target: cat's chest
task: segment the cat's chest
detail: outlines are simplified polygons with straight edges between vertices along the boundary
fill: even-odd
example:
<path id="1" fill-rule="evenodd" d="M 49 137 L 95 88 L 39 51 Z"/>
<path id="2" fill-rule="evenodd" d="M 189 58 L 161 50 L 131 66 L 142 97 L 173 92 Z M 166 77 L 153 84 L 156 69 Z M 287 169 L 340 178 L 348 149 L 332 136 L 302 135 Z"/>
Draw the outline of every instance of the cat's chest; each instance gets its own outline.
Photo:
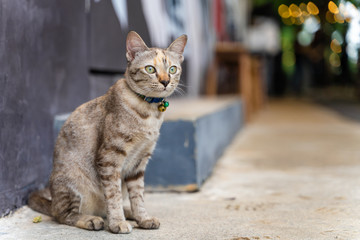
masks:
<path id="1" fill-rule="evenodd" d="M 160 133 L 160 129 L 161 123 L 159 120 L 149 120 L 151 121 L 144 122 L 139 126 L 137 128 L 133 133 L 133 141 L 129 142 L 128 147 L 128 153 L 124 164 L 122 168 L 122 172 L 125 176 L 134 171 L 144 159 L 145 158 L 147 159 L 152 153 L 154 149 Z"/>
<path id="2" fill-rule="evenodd" d="M 118 126 L 114 129 L 113 127 L 112 131 L 119 133 L 117 134 L 113 134 L 123 137 L 126 142 L 131 145 L 132 144 L 136 145 L 140 143 L 142 144 L 144 143 L 156 141 L 159 135 L 161 126 L 163 121 L 162 117 L 160 118 L 154 115 L 154 116 L 151 115 L 143 119 L 134 119 L 130 118 L 126 119 L 119 119 L 116 124 L 112 124 L 112 126 Z M 126 135 L 122 136 L 121 135 Z"/>
<path id="3" fill-rule="evenodd" d="M 149 117 L 149 118 L 143 121 L 142 125 L 139 130 L 142 134 L 144 138 L 143 140 L 154 141 L 156 141 L 160 133 L 160 128 L 162 124 L 162 120 L 153 117 Z"/>

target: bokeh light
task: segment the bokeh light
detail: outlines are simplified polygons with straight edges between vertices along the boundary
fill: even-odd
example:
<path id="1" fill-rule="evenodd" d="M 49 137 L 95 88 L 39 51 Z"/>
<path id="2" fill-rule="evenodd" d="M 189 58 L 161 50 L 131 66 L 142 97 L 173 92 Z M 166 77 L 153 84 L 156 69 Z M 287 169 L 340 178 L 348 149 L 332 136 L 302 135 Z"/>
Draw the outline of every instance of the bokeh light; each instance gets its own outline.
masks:
<path id="1" fill-rule="evenodd" d="M 289 7 L 289 10 L 292 17 L 297 18 L 301 16 L 302 14 L 302 13 L 299 7 L 295 4 L 291 4 Z"/>
<path id="2" fill-rule="evenodd" d="M 305 3 L 301 3 L 299 6 L 300 9 L 302 13 L 302 15 L 306 17 L 310 15 L 308 11 L 307 10 L 307 5 Z"/>
<path id="3" fill-rule="evenodd" d="M 340 23 L 344 23 L 345 21 L 344 16 L 343 18 L 342 14 L 338 13 L 334 15 L 334 18 L 336 22 Z"/>
<path id="4" fill-rule="evenodd" d="M 306 19 L 304 23 L 304 30 L 310 33 L 314 33 L 320 29 L 320 21 L 317 17 L 313 16 L 311 16 L 307 18 Z"/>
<path id="5" fill-rule="evenodd" d="M 336 23 L 334 16 L 334 14 L 332 14 L 329 10 L 328 12 L 327 10 L 326 14 L 325 18 L 326 16 L 326 21 L 332 24 Z"/>
<path id="6" fill-rule="evenodd" d="M 300 16 L 294 19 L 295 20 L 295 24 L 298 25 L 299 25 L 303 24 L 305 20 L 303 16 Z"/>
<path id="7" fill-rule="evenodd" d="M 289 18 L 290 16 L 290 12 L 288 6 L 287 6 L 283 4 L 281 4 L 278 9 L 278 11 L 279 15 L 283 18 Z"/>
<path id="8" fill-rule="evenodd" d="M 291 25 L 295 24 L 295 18 L 291 17 L 287 18 L 282 18 L 282 22 L 286 25 Z"/>
<path id="9" fill-rule="evenodd" d="M 319 14 L 319 10 L 317 6 L 312 2 L 310 2 L 312 1 L 308 2 L 307 7 L 308 12 L 313 15 L 317 15 Z"/>
<path id="10" fill-rule="evenodd" d="M 314 36 L 313 34 L 308 32 L 308 31 L 303 30 L 299 32 L 297 36 L 297 41 L 298 41 L 300 45 L 304 46 L 308 46 L 312 43 Z"/>
<path id="11" fill-rule="evenodd" d="M 332 39 L 336 39 L 341 46 L 344 42 L 344 39 L 342 35 L 339 31 L 334 31 L 331 36 Z"/>
<path id="12" fill-rule="evenodd" d="M 329 58 L 329 62 L 331 66 L 336 68 L 341 66 L 341 61 L 339 55 L 333 52 L 333 54 L 332 52 Z"/>
<path id="13" fill-rule="evenodd" d="M 289 6 L 288 6 L 284 4 L 279 5 L 278 9 L 278 13 L 281 18 L 282 18 L 282 22 L 286 25 L 300 25 L 304 24 L 309 17 L 316 17 L 320 23 L 320 19 L 318 15 L 319 14 L 319 10 L 317 6 L 312 2 L 307 3 L 306 5 L 303 1 L 299 6 L 293 3 Z"/>
<path id="14" fill-rule="evenodd" d="M 330 44 L 330 46 L 331 50 L 335 53 L 340 53 L 342 52 L 342 48 L 341 45 L 337 39 L 333 39 Z"/>
<path id="15" fill-rule="evenodd" d="M 331 0 L 328 4 L 329 11 L 334 14 L 338 14 L 339 12 L 339 10 L 336 4 L 332 1 Z"/>

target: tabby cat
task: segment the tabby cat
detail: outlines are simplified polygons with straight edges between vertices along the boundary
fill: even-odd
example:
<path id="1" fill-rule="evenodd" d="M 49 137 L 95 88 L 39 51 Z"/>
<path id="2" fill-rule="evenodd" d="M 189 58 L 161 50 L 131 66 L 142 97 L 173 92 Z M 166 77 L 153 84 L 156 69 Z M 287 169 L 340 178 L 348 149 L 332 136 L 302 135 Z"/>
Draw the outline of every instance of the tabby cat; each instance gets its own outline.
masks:
<path id="1" fill-rule="evenodd" d="M 90 230 L 99 230 L 104 228 L 104 216 L 108 221 L 108 229 L 114 233 L 128 233 L 132 231 L 132 227 L 125 219 L 135 220 L 139 227 L 147 229 L 157 229 L 160 225 L 158 219 L 149 216 L 144 207 L 144 171 L 155 147 L 159 134 L 159 130 L 164 118 L 164 111 L 169 104 L 163 99 L 172 94 L 179 83 L 183 59 L 183 53 L 187 40 L 187 36 L 183 35 L 176 39 L 167 49 L 153 48 L 148 48 L 139 35 L 132 31 L 127 35 L 126 46 L 126 57 L 128 62 L 124 80 L 120 79 L 110 88 L 106 94 L 80 106 L 71 114 L 63 126 L 56 141 L 53 158 L 53 168 L 48 188 L 32 193 L 29 199 L 29 206 L 36 211 L 52 216 L 60 223 Z M 123 201 L 124 197 L 129 197 L 131 208 L 123 208 Z"/>

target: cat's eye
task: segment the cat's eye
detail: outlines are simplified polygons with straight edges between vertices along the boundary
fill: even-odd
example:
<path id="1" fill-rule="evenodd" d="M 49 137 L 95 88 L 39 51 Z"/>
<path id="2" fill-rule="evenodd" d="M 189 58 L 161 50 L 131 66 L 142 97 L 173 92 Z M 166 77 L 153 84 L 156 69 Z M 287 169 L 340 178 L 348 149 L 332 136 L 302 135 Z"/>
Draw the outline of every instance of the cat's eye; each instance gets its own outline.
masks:
<path id="1" fill-rule="evenodd" d="M 171 74 L 175 74 L 177 71 L 177 67 L 176 66 L 172 66 L 171 68 L 170 66 L 169 73 Z"/>
<path id="2" fill-rule="evenodd" d="M 154 67 L 150 65 L 149 65 L 145 67 L 146 72 L 150 74 L 152 74 L 156 72 L 155 67 Z"/>

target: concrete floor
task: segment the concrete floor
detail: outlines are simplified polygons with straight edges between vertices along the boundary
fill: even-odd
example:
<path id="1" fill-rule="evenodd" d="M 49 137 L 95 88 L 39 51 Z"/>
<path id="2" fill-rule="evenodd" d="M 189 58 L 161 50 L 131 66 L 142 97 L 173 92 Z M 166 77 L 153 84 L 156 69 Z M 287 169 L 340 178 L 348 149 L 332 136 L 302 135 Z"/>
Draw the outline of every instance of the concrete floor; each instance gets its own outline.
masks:
<path id="1" fill-rule="evenodd" d="M 360 239 L 360 124 L 346 119 L 325 108 L 305 102 L 288 101 L 271 102 L 265 110 L 239 134 L 218 163 L 212 176 L 205 184 L 200 192 L 191 194 L 163 193 L 148 193 L 145 198 L 149 212 L 161 220 L 160 230 L 144 230 L 135 228 L 131 234 L 118 236 L 105 231 L 93 232 L 57 224 L 45 215 L 41 223 L 33 224 L 32 219 L 39 214 L 25 207 L 19 210 L 13 216 L 0 219 L 0 239 L 167 239 L 235 239 L 242 240 L 265 239 L 347 239 Z"/>

